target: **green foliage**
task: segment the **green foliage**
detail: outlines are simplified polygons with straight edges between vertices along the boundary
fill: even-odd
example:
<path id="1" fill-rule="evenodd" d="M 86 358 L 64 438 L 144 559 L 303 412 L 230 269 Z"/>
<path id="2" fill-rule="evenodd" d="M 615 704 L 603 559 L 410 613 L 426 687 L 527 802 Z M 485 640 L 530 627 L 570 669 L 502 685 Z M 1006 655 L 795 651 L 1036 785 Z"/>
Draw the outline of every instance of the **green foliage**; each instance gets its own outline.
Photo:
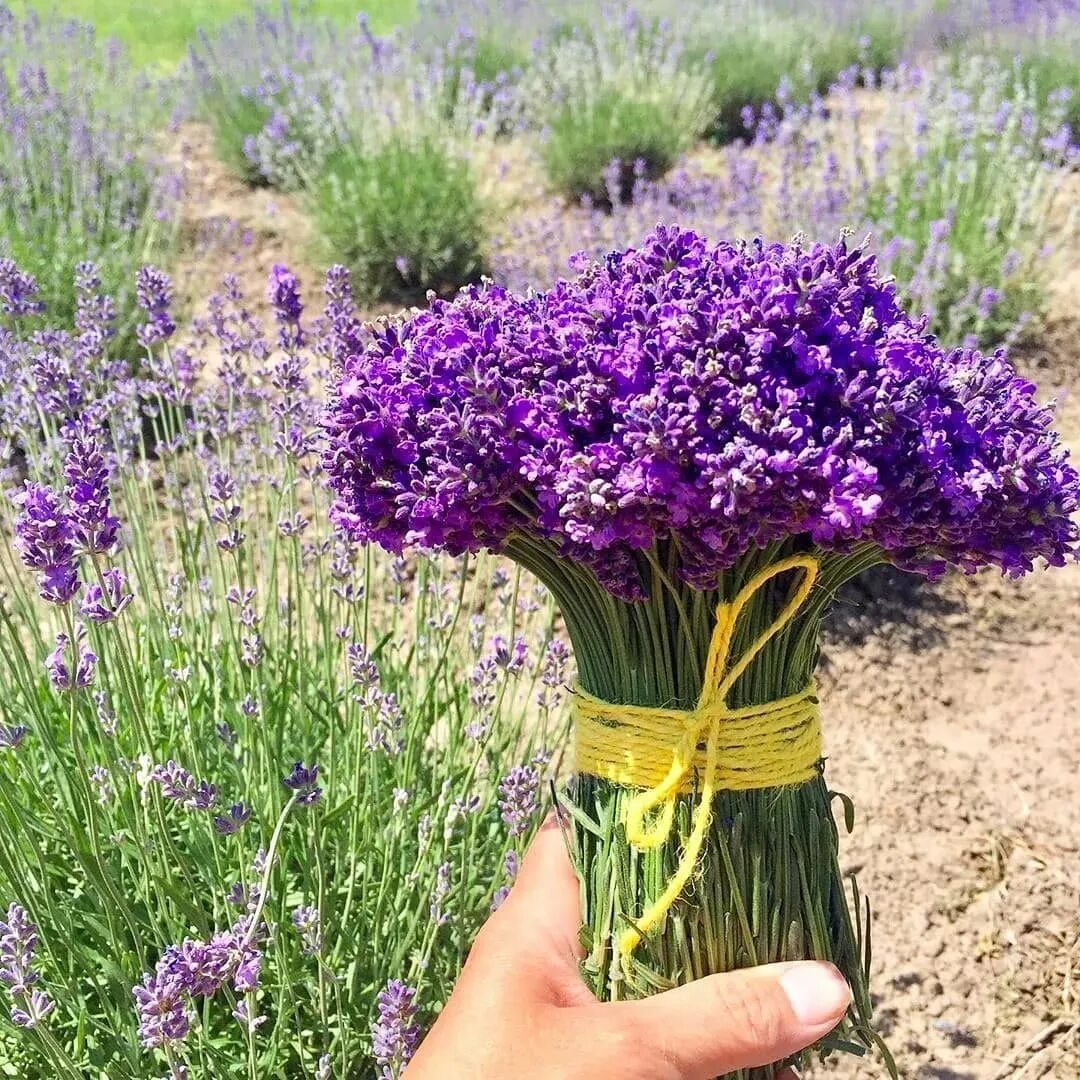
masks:
<path id="1" fill-rule="evenodd" d="M 586 195 L 600 204 L 630 197 L 637 172 L 649 180 L 664 175 L 686 148 L 686 138 L 670 122 L 668 114 L 659 102 L 625 96 L 613 89 L 590 101 L 585 108 L 569 104 L 554 114 L 541 150 L 547 177 L 554 187 L 574 199 Z M 613 172 L 609 167 L 618 161 L 618 169 Z"/>
<path id="2" fill-rule="evenodd" d="M 311 209 L 327 256 L 350 267 L 358 292 L 370 300 L 420 301 L 429 289 L 446 296 L 480 277 L 485 267 L 485 233 L 482 204 L 470 162 L 449 144 L 430 134 L 410 136 L 399 133 L 368 149 L 359 143 L 344 144 L 328 160 L 311 193 Z"/>
<path id="3" fill-rule="evenodd" d="M 201 106 L 202 115 L 207 119 L 213 132 L 215 149 L 222 162 L 246 182 L 256 186 L 266 183 L 266 179 L 245 149 L 264 129 L 273 114 L 272 103 L 265 98 L 216 81 L 205 88 Z"/>
<path id="4" fill-rule="evenodd" d="M 667 171 L 704 130 L 709 118 L 709 85 L 706 73 L 683 65 L 681 48 L 658 21 L 637 22 L 628 17 L 622 25 L 598 25 L 586 34 L 570 29 L 553 43 L 527 74 L 522 89 L 524 109 L 542 134 L 541 155 L 550 184 L 569 198 L 589 197 L 602 204 L 630 197 L 636 165 L 641 162 L 644 177 L 655 178 Z M 618 175 L 613 177 L 611 165 L 618 161 Z"/>
<path id="5" fill-rule="evenodd" d="M 173 67 L 181 60 L 200 30 L 212 29 L 251 9 L 250 0 L 186 0 L 182 4 L 169 0 L 51 0 L 14 0 L 15 11 L 31 9 L 47 12 L 51 6 L 60 9 L 64 15 L 93 22 L 103 37 L 116 37 L 128 46 L 136 63 L 161 68 Z M 415 0 L 365 0 L 362 6 L 376 32 L 383 32 L 412 20 L 416 12 Z M 304 14 L 328 17 L 344 26 L 354 21 L 358 8 L 356 0 L 302 0 L 298 6 Z"/>
<path id="6" fill-rule="evenodd" d="M 1045 248 L 1053 242 L 1049 216 L 1062 176 L 1047 163 L 1060 164 L 1066 148 L 1051 151 L 1043 140 L 1061 125 L 1061 105 L 1038 118 L 1036 90 L 1010 70 L 976 59 L 963 67 L 960 85 L 974 105 L 962 118 L 955 113 L 956 89 L 944 89 L 930 105 L 932 118 L 925 141 L 899 154 L 871 189 L 864 214 L 875 234 L 888 238 L 889 267 L 915 310 L 929 312 L 932 329 L 944 340 L 957 343 L 969 337 L 983 345 L 999 344 L 1040 315 L 1046 304 L 1047 272 Z"/>
<path id="7" fill-rule="evenodd" d="M 241 361 L 248 371 L 267 363 L 250 387 L 214 382 L 190 399 L 193 427 L 178 429 L 158 390 L 145 404 L 157 417 L 160 458 L 132 458 L 114 472 L 112 509 L 126 525 L 123 549 L 113 557 L 83 558 L 84 592 L 104 565 L 120 566 L 137 595 L 115 622 L 90 625 L 88 643 L 98 658 L 92 690 L 62 693 L 49 683 L 44 662 L 59 631 L 71 633 L 73 611 L 46 606 L 11 543 L 15 506 L 0 500 L 0 728 L 31 727 L 18 749 L 0 748 L 0 913 L 17 901 L 41 928 L 36 969 L 56 1005 L 45 1034 L 8 1025 L 8 994 L 0 1004 L 0 1062 L 25 1080 L 158 1080 L 168 1069 L 162 1054 L 140 1047 L 131 990 L 170 944 L 228 929 L 245 913 L 227 894 L 239 882 L 245 895 L 265 884 L 267 935 L 260 989 L 245 1000 L 267 1020 L 252 1039 L 229 1014 L 237 999 L 228 989 L 199 1004 L 191 1035 L 170 1058 L 219 1079 L 312 1076 L 320 1056 L 330 1054 L 335 1076 L 374 1076 L 369 1034 L 378 991 L 393 977 L 416 986 L 423 1024 L 444 1002 L 498 888 L 508 883 L 505 855 L 532 835 L 511 836 L 499 813 L 497 780 L 565 731 L 548 706 L 537 704 L 540 653 L 551 634 L 552 602 L 495 560 L 407 561 L 346 546 L 329 528 L 327 498 L 310 449 L 283 453 L 292 424 L 311 425 L 320 408 L 313 387 L 293 376 L 286 391 L 271 388 L 289 364 L 264 340 Z M 217 805 L 209 812 L 167 798 L 152 769 L 169 760 L 217 786 Z M 281 783 L 297 759 L 320 764 L 321 802 L 283 813 L 290 792 Z M 64 486 L 55 427 L 26 463 L 32 478 Z M 505 670 L 492 661 L 496 633 L 511 641 L 527 633 L 532 659 L 523 669 Z M 300 904 L 319 909 L 322 944 L 307 953 L 290 917 Z M 233 835 L 220 835 L 212 819 L 240 801 L 252 810 L 252 819 Z M 214 502 L 212 475 L 235 481 L 235 498 Z M 270 850 L 278 821 L 281 838 L 266 870 L 252 868 L 257 852 Z M 127 430 L 122 413 L 133 402 L 120 400 L 104 424 Z M 249 315 L 228 308 L 223 319 L 244 318 L 245 333 L 258 333 Z M 239 540 L 228 549 L 219 542 L 235 526 Z M 483 656 L 484 680 L 468 677 Z M 172 367 L 163 348 L 157 370 Z"/>
<path id="8" fill-rule="evenodd" d="M 509 86 L 519 77 L 529 63 L 529 54 L 523 47 L 493 35 L 484 35 L 477 38 L 467 39 L 450 51 L 444 70 L 439 73 L 445 91 L 447 116 L 452 119 L 464 104 L 472 104 L 482 112 L 491 110 L 500 91 Z M 501 134 L 507 132 L 512 124 L 507 120 L 500 123 Z"/>
<path id="9" fill-rule="evenodd" d="M 832 31 L 820 23 L 795 18 L 726 28 L 713 39 L 708 39 L 687 54 L 687 63 L 707 67 L 712 83 L 713 120 L 709 134 L 721 143 L 747 134 L 742 115 L 747 105 L 756 112 L 767 102 L 775 99 L 781 86 L 788 101 L 805 102 L 814 93 L 824 94 L 842 72 L 855 66 L 877 72 L 896 64 L 904 38 L 904 31 L 893 12 L 875 16 L 868 14 L 862 22 Z"/>
<path id="10" fill-rule="evenodd" d="M 1019 56 L 1016 60 L 1019 76 L 1024 83 L 1032 88 L 1041 112 L 1053 112 L 1051 97 L 1064 91 L 1068 94 L 1068 100 L 1064 105 L 1063 120 L 1070 126 L 1074 141 L 1080 140 L 1080 54 L 1076 40 L 1056 45 L 1051 42 L 1045 43 L 1039 51 Z"/>

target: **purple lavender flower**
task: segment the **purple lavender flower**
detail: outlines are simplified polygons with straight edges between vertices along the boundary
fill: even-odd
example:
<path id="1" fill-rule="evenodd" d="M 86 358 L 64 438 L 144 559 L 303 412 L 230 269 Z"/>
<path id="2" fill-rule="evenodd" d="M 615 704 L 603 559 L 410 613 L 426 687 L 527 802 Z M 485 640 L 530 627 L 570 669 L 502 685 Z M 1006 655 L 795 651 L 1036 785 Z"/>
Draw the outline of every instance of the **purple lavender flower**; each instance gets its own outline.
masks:
<path id="1" fill-rule="evenodd" d="M 373 753 L 382 753 L 392 757 L 401 753 L 405 745 L 401 734 L 404 724 L 404 717 L 395 695 L 388 693 L 376 693 L 371 702 L 374 707 L 374 715 L 369 721 L 366 742 L 367 749 Z"/>
<path id="2" fill-rule="evenodd" d="M 143 974 L 142 984 L 132 989 L 140 1020 L 139 1031 L 144 1047 L 155 1048 L 184 1040 L 190 1030 L 193 1000 L 202 997 L 211 997 L 230 982 L 237 993 L 248 993 L 257 988 L 262 957 L 261 952 L 249 939 L 250 919 L 245 916 L 226 932 L 216 934 L 208 941 L 186 940 L 165 950 L 152 973 Z"/>
<path id="3" fill-rule="evenodd" d="M 60 691 L 81 690 L 93 685 L 98 657 L 85 644 L 85 629 L 81 624 L 76 627 L 76 638 L 73 646 L 68 634 L 61 632 L 56 635 L 56 648 L 46 661 L 46 668 L 53 686 Z M 69 649 L 73 652 L 73 665 L 69 660 Z"/>
<path id="4" fill-rule="evenodd" d="M 720 574 L 749 551 L 795 535 L 824 550 L 848 551 L 856 543 L 873 544 L 897 566 L 936 575 L 950 563 L 969 571 L 991 563 L 1014 575 L 1030 570 L 1038 557 L 1059 565 L 1080 545 L 1080 480 L 1044 409 L 1001 352 L 988 356 L 969 349 L 945 350 L 902 307 L 866 250 L 843 245 L 714 244 L 676 227 L 659 227 L 636 249 L 614 254 L 540 294 L 520 296 L 493 285 L 475 286 L 400 323 L 378 326 L 357 355 L 345 361 L 328 415 L 325 466 L 336 493 L 333 521 L 355 540 L 377 542 L 396 553 L 413 544 L 457 554 L 486 548 L 525 558 L 561 558 L 589 567 L 603 586 L 628 601 L 644 599 L 648 568 L 637 553 L 670 543 L 682 554 L 678 574 L 692 588 L 715 589 Z"/>
<path id="5" fill-rule="evenodd" d="M 24 563 L 28 568 L 39 572 L 40 594 L 46 601 L 60 605 L 68 604 L 80 590 L 77 557 L 73 541 L 75 534 L 72 520 L 53 488 L 29 482 L 17 498 L 21 510 L 15 522 L 15 545 Z"/>
<path id="6" fill-rule="evenodd" d="M 397 1080 L 415 1053 L 421 1039 L 421 1030 L 416 1020 L 416 991 L 401 981 L 391 979 L 377 998 L 377 1017 L 372 1027 L 373 1055 L 382 1069 L 380 1080 Z"/>
<path id="7" fill-rule="evenodd" d="M 512 850 L 507 852 L 504 861 L 504 870 L 508 881 L 496 890 L 491 903 L 491 911 L 493 912 L 499 909 L 509 896 L 512 889 L 513 883 L 517 876 L 519 868 L 519 861 L 517 853 Z"/>
<path id="8" fill-rule="evenodd" d="M 347 649 L 347 658 L 353 681 L 362 693 L 378 686 L 380 678 L 378 667 L 368 651 L 362 643 L 357 642 L 349 645 Z"/>
<path id="9" fill-rule="evenodd" d="M 82 551 L 88 554 L 109 553 L 118 540 L 120 521 L 110 514 L 109 470 L 105 462 L 97 432 L 87 423 L 73 423 L 67 428 L 68 451 L 64 471 L 68 485 L 69 515 L 73 539 Z"/>
<path id="10" fill-rule="evenodd" d="M 215 807 L 217 791 L 216 786 L 205 781 L 198 781 L 191 773 L 176 762 L 170 759 L 167 763 L 156 765 L 151 774 L 151 779 L 161 787 L 164 797 L 179 804 L 187 809 L 205 811 Z"/>
<path id="11" fill-rule="evenodd" d="M 523 671 L 527 661 L 528 649 L 525 639 L 519 635 L 515 637 L 512 646 L 502 636 L 496 635 L 492 641 L 493 658 L 497 666 L 509 674 L 516 675 Z"/>
<path id="12" fill-rule="evenodd" d="M 138 340 L 144 347 L 149 348 L 168 340 L 177 329 L 171 314 L 172 294 L 172 282 L 167 274 L 152 266 L 144 266 L 138 271 L 136 279 L 136 294 L 139 305 L 147 314 L 148 320 L 137 329 Z"/>
<path id="13" fill-rule="evenodd" d="M 12 1022 L 22 1028 L 33 1028 L 52 1012 L 54 1004 L 46 993 L 36 987 L 40 977 L 33 964 L 38 938 L 37 926 L 31 922 L 25 909 L 14 903 L 8 907 L 6 920 L 0 921 L 0 982 L 6 985 L 13 1000 L 11 1015 Z"/>
<path id="14" fill-rule="evenodd" d="M 282 780 L 285 786 L 297 793 L 296 802 L 301 805 L 310 805 L 319 801 L 322 796 L 322 788 L 318 786 L 319 765 L 313 764 L 310 768 L 305 766 L 300 762 L 296 762 L 290 774 Z"/>
<path id="15" fill-rule="evenodd" d="M 317 908 L 309 906 L 299 906 L 292 912 L 291 919 L 294 927 L 300 935 L 305 953 L 310 956 L 319 952 L 321 948 L 320 916 Z"/>
<path id="16" fill-rule="evenodd" d="M 24 725 L 18 725 L 14 726 L 0 726 L 0 749 L 6 749 L 17 750 L 21 745 L 30 729 Z"/>
<path id="17" fill-rule="evenodd" d="M 0 262 L 0 313 L 14 317 L 22 317 L 40 314 L 44 309 L 44 304 L 37 298 L 38 286 L 32 275 L 20 271 L 15 262 L 9 258 L 2 258 Z"/>
<path id="18" fill-rule="evenodd" d="M 39 980 L 39 976 L 32 966 L 38 940 L 38 927 L 30 920 L 25 908 L 13 903 L 8 908 L 6 920 L 0 921 L 0 982 L 4 983 L 13 996 L 21 996 L 29 992 Z"/>
<path id="19" fill-rule="evenodd" d="M 35 989 L 22 998 L 23 1006 L 13 1006 L 11 1010 L 11 1020 L 17 1026 L 29 1029 L 34 1028 L 53 1011 L 55 1004 L 47 994 L 43 991 Z"/>
<path id="20" fill-rule="evenodd" d="M 268 298 L 273 308 L 279 327 L 279 338 L 281 346 L 286 349 L 296 349 L 302 347 L 304 339 L 300 324 L 303 307 L 298 279 L 288 268 L 276 263 L 271 269 L 268 290 Z"/>
<path id="21" fill-rule="evenodd" d="M 498 801 L 502 819 L 507 826 L 511 836 L 517 837 L 526 832 L 539 809 L 540 775 L 534 766 L 516 766 L 500 781 Z"/>
<path id="22" fill-rule="evenodd" d="M 127 589 L 127 580 L 125 574 L 119 568 L 111 568 L 104 571 L 101 576 L 101 582 L 89 585 L 81 605 L 81 615 L 95 623 L 107 623 L 117 618 L 133 600 L 133 594 Z"/>
<path id="23" fill-rule="evenodd" d="M 213 822 L 216 831 L 223 836 L 233 835 L 237 832 L 250 820 L 252 810 L 240 802 L 230 807 L 227 815 L 214 817 Z"/>
<path id="24" fill-rule="evenodd" d="M 169 1043 L 177 1043 L 185 1039 L 190 1030 L 192 1014 L 184 984 L 178 977 L 164 973 L 144 973 L 141 985 L 134 987 L 132 991 L 139 1017 L 139 1035 L 143 1045 L 149 1049 L 159 1048 Z"/>

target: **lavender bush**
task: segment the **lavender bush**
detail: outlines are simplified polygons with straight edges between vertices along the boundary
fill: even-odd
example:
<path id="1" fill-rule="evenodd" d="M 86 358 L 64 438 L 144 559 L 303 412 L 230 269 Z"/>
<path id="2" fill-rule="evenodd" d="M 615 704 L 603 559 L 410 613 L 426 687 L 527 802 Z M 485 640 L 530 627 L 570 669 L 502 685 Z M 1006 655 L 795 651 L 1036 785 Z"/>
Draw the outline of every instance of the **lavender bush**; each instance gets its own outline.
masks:
<path id="1" fill-rule="evenodd" d="M 716 237 L 834 237 L 849 229 L 860 239 L 868 234 L 885 270 L 894 274 L 912 311 L 929 313 L 932 329 L 950 343 L 1006 341 L 1034 323 L 1044 302 L 1054 240 L 1053 211 L 1077 154 L 1059 102 L 1043 113 L 1033 93 L 1013 69 L 976 58 L 958 73 L 905 66 L 883 77 L 880 86 L 888 107 L 878 111 L 859 86 L 871 74 L 856 68 L 845 73 L 828 98 L 802 104 L 785 96 L 747 119 L 753 134 L 749 142 L 691 158 L 664 180 L 654 183 L 636 174 L 628 193 L 621 169 L 607 171 L 616 211 L 606 215 L 587 203 L 568 213 L 557 203 L 509 223 L 497 236 L 491 262 L 495 279 L 515 289 L 550 284 L 572 253 L 582 250 L 594 257 L 637 241 L 657 222 L 681 222 Z"/>
<path id="2" fill-rule="evenodd" d="M 167 89 L 135 71 L 117 42 L 99 43 L 91 26 L 68 20 L 42 21 L 32 14 L 20 19 L 6 6 L 0 6 L 0 258 L 13 258 L 24 270 L 33 273 L 58 325 L 70 331 L 79 318 L 71 283 L 80 262 L 92 260 L 117 312 L 116 330 L 129 341 L 134 315 L 133 277 L 140 261 L 168 258 L 175 243 L 180 170 L 163 162 L 160 135 L 168 119 Z"/>
<path id="3" fill-rule="evenodd" d="M 662 175 L 705 129 L 709 116 L 709 85 L 704 71 L 689 68 L 681 62 L 682 44 L 659 24 L 630 11 L 616 23 L 571 31 L 542 52 L 523 79 L 520 90 L 529 120 L 542 131 L 541 156 L 550 185 L 566 195 L 604 201 L 610 192 L 604 176 L 610 163 L 617 160 L 628 176 L 636 163 L 650 179 Z"/>
<path id="4" fill-rule="evenodd" d="M 550 598 L 513 568 L 487 557 L 466 566 L 355 549 L 329 528 L 321 456 L 319 383 L 328 365 L 360 348 L 369 333 L 356 319 L 346 271 L 328 274 L 326 313 L 307 321 L 294 276 L 275 267 L 268 294 L 276 323 L 264 329 L 231 279 L 192 328 L 177 330 L 167 276 L 149 267 L 138 274 L 143 372 L 108 351 L 110 304 L 88 287 L 94 268 L 80 271 L 81 337 L 45 330 L 33 279 L 0 264 L 0 635 L 6 662 L 0 666 L 0 897 L 0 979 L 8 989 L 11 1025 L 0 1024 L 0 1061 L 27 1079 L 157 1080 L 162 1076 L 398 1076 L 431 1012 L 445 999 L 477 928 L 512 881 L 513 855 L 527 845 L 542 804 L 549 746 L 559 746 L 567 650 L 552 634 Z"/>
<path id="5" fill-rule="evenodd" d="M 218 154 L 237 174 L 252 184 L 273 183 L 289 187 L 291 159 L 315 153 L 319 137 L 312 126 L 297 122 L 296 118 L 325 105 L 326 84 L 332 73 L 348 68 L 350 36 L 328 20 L 295 17 L 290 0 L 284 0 L 275 8 L 257 7 L 251 15 L 239 16 L 211 34 L 203 32 L 189 50 L 189 64 L 197 114 L 209 121 Z"/>
<path id="6" fill-rule="evenodd" d="M 824 93 L 844 70 L 860 64 L 872 74 L 896 65 L 901 56 L 914 12 L 891 3 L 869 4 L 834 0 L 830 3 L 788 3 L 781 0 L 750 5 L 733 3 L 697 3 L 688 7 L 659 4 L 674 25 L 680 27 L 688 42 L 687 63 L 705 69 L 711 81 L 711 136 L 722 143 L 747 134 L 745 108 L 757 109 L 776 98 L 778 92 L 804 103 L 815 93 Z"/>

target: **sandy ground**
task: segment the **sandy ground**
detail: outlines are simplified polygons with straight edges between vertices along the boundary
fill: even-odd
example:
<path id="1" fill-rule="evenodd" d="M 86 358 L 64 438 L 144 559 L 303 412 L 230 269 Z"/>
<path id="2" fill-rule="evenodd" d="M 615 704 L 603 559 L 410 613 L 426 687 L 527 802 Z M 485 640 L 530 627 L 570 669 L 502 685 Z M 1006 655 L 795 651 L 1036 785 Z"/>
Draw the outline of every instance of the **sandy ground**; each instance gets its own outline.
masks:
<path id="1" fill-rule="evenodd" d="M 991 574 L 929 586 L 896 583 L 852 590 L 832 623 L 822 679 L 830 782 L 856 799 L 856 831 L 843 842 L 843 860 L 875 907 L 875 986 L 880 1022 L 903 1077 L 918 1080 L 1026 1080 L 1080 1078 L 1080 697 L 1080 566 L 1010 582 Z M 216 161 L 203 129 L 185 128 L 190 191 L 186 232 L 193 251 L 179 281 L 182 292 L 204 296 L 226 269 L 235 272 L 258 306 L 264 306 L 265 276 L 274 262 L 286 262 L 304 277 L 310 303 L 318 304 L 319 275 L 314 271 L 309 232 L 296 199 L 240 184 Z M 1065 391 L 1060 423 L 1080 450 L 1080 405 L 1068 392 L 1080 389 L 1080 249 L 1060 251 L 1050 323 L 1037 346 L 1024 348 L 1017 361 L 1049 394 Z M 844 1058 L 812 1070 L 815 1077 L 883 1077 L 884 1070 L 870 1062 Z M 1072 177 L 1070 203 L 1080 207 L 1080 177 Z"/>

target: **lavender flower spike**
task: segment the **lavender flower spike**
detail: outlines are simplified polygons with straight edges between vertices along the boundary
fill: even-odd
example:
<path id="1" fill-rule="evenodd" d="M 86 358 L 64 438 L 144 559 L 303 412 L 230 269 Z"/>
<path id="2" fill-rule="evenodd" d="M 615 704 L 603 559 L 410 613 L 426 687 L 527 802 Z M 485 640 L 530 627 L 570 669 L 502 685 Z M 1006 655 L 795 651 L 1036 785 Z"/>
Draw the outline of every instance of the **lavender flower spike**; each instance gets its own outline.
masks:
<path id="1" fill-rule="evenodd" d="M 290 774 L 282 780 L 285 786 L 297 793 L 296 801 L 300 805 L 311 805 L 319 801 L 322 795 L 322 788 L 318 786 L 319 765 L 313 764 L 310 768 L 305 766 L 300 762 L 296 762 Z"/>
<path id="2" fill-rule="evenodd" d="M 44 485 L 29 483 L 16 498 L 21 509 L 15 524 L 15 545 L 24 564 L 30 569 L 38 571 L 41 597 L 52 604 L 65 605 L 76 596 L 81 586 L 78 574 L 78 561 L 74 544 L 75 530 L 73 521 L 54 490 Z"/>
<path id="3" fill-rule="evenodd" d="M 45 992 L 38 988 L 39 975 L 32 965 L 37 944 L 37 926 L 31 922 L 24 908 L 14 903 L 9 906 L 5 920 L 0 921 L 0 981 L 6 985 L 12 999 L 11 1020 L 17 1027 L 34 1028 L 54 1010 L 54 1003 Z"/>
<path id="4" fill-rule="evenodd" d="M 377 1002 L 378 1016 L 372 1027 L 373 1055 L 382 1069 L 379 1080 L 398 1080 L 420 1043 L 421 1031 L 416 1021 L 415 990 L 399 980 L 391 979 L 378 997 Z"/>
<path id="5" fill-rule="evenodd" d="M 276 263 L 271 270 L 268 289 L 268 298 L 273 308 L 279 327 L 279 337 L 282 348 L 289 349 L 301 348 L 304 338 L 300 323 L 303 308 L 298 278 L 286 267 Z"/>
<path id="6" fill-rule="evenodd" d="M 81 614 L 90 621 L 101 624 L 113 621 L 126 609 L 133 599 L 133 594 L 127 589 L 127 580 L 125 574 L 119 568 L 111 568 L 103 571 L 101 582 L 92 584 L 88 588 L 81 604 Z"/>
<path id="7" fill-rule="evenodd" d="M 56 648 L 46 661 L 46 669 L 53 686 L 60 691 L 73 691 L 87 688 L 93 684 L 96 670 L 97 656 L 85 646 L 85 629 L 81 624 L 76 627 L 76 636 L 74 644 L 66 633 L 58 633 L 56 639 Z M 69 662 L 69 649 L 73 659 Z"/>
<path id="8" fill-rule="evenodd" d="M 109 469 L 105 461 L 98 432 L 86 422 L 70 424 L 66 432 L 69 449 L 65 464 L 65 477 L 68 483 L 69 511 L 72 536 L 83 552 L 91 555 L 110 552 L 116 544 L 121 523 L 110 513 Z"/>
<path id="9" fill-rule="evenodd" d="M 168 340 L 177 328 L 171 314 L 172 296 L 172 283 L 170 277 L 162 271 L 152 266 L 143 266 L 138 272 L 136 279 L 136 296 L 140 307 L 146 312 L 148 319 L 137 331 L 137 338 L 144 347 L 149 348 Z"/>
<path id="10" fill-rule="evenodd" d="M 515 766 L 499 783 L 499 807 L 503 821 L 508 827 L 511 836 L 518 837 L 527 831 L 539 808 L 540 777 L 536 768 L 531 766 Z"/>

